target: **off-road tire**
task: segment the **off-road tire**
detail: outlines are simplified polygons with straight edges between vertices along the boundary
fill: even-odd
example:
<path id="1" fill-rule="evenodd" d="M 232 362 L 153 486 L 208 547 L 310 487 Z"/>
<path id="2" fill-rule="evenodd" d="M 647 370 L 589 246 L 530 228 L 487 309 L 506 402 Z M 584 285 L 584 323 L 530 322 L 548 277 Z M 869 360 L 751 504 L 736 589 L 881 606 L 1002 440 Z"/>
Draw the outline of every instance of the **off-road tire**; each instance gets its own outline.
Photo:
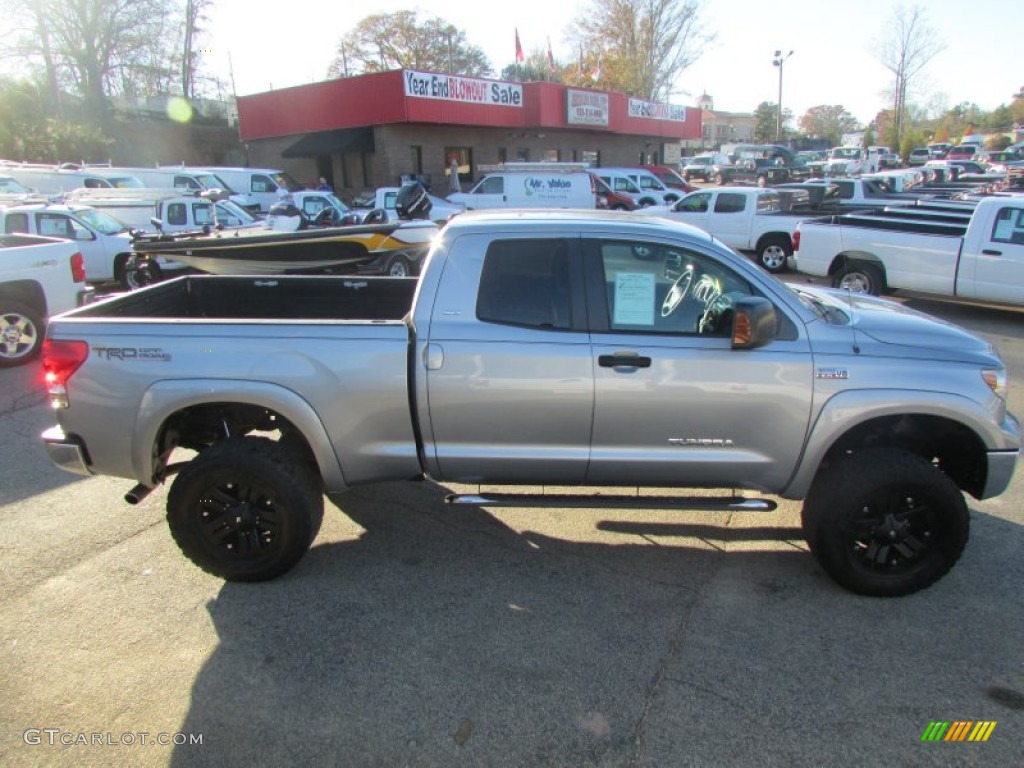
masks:
<path id="1" fill-rule="evenodd" d="M 826 573 L 844 588 L 862 595 L 890 597 L 908 595 L 933 584 L 950 570 L 962 553 L 969 536 L 969 513 L 962 491 L 939 468 L 918 455 L 895 448 L 875 448 L 841 457 L 822 469 L 813 484 L 802 508 L 803 530 L 811 550 Z"/>
<path id="2" fill-rule="evenodd" d="M 323 496 L 321 482 L 294 452 L 267 438 L 229 438 L 204 450 L 185 466 L 172 483 L 167 499 L 167 519 L 172 537 L 186 556 L 204 571 L 229 581 L 253 582 L 272 579 L 289 571 L 305 554 L 319 529 L 323 514 Z"/>

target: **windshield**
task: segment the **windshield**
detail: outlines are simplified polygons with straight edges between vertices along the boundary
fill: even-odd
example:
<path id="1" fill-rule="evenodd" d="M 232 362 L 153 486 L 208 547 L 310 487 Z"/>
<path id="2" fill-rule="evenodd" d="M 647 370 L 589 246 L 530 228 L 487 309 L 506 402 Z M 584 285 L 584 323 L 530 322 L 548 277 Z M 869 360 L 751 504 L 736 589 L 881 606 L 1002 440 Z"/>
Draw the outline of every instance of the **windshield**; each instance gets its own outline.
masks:
<path id="1" fill-rule="evenodd" d="M 218 188 L 230 194 L 234 194 L 234 190 L 232 190 L 230 186 L 214 173 L 203 172 L 195 174 L 195 178 L 203 189 L 211 189 Z"/>
<path id="2" fill-rule="evenodd" d="M 846 147 L 839 147 L 832 150 L 831 158 L 836 159 L 859 159 L 861 151 L 860 148 Z"/>
<path id="3" fill-rule="evenodd" d="M 280 186 L 282 186 L 293 192 L 300 191 L 304 188 L 297 181 L 288 174 L 284 172 L 272 174 L 273 180 Z"/>
<path id="4" fill-rule="evenodd" d="M 82 208 L 74 212 L 77 217 L 94 229 L 105 235 L 111 235 L 126 231 L 126 227 L 122 223 L 110 216 L 97 210 L 89 208 Z"/>
<path id="5" fill-rule="evenodd" d="M 114 188 L 144 188 L 145 186 L 141 180 L 133 176 L 111 176 L 105 178 Z"/>
<path id="6" fill-rule="evenodd" d="M 11 193 L 27 193 L 28 189 L 11 177 L 0 177 L 0 192 Z"/>
<path id="7" fill-rule="evenodd" d="M 224 200 L 216 202 L 218 217 L 228 216 L 236 218 L 243 224 L 255 223 L 258 220 L 251 213 L 232 201 L 228 200 Z"/>

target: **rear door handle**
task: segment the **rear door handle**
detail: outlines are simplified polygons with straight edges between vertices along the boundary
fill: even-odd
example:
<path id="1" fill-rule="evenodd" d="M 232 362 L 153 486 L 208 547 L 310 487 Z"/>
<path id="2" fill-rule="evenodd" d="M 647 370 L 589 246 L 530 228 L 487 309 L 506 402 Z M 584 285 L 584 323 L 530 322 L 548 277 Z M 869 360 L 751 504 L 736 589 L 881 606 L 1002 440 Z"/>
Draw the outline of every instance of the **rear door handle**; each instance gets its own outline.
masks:
<path id="1" fill-rule="evenodd" d="M 634 354 L 615 354 L 613 355 L 600 355 L 598 359 L 599 366 L 611 368 L 625 367 L 640 368 L 649 368 L 652 362 L 651 358 Z"/>
<path id="2" fill-rule="evenodd" d="M 991 249 L 983 249 L 981 254 L 987 255 L 998 256 L 1002 256 L 1002 251 L 995 250 Z"/>

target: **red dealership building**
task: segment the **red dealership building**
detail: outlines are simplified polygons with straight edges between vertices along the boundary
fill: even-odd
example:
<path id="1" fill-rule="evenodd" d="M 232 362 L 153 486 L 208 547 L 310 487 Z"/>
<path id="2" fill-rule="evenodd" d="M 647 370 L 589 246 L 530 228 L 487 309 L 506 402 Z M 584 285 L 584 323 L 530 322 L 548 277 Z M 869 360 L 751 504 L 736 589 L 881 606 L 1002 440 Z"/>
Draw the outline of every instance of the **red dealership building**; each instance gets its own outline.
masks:
<path id="1" fill-rule="evenodd" d="M 700 109 L 635 99 L 624 94 L 543 81 L 521 83 L 406 70 L 396 70 L 270 91 L 238 98 L 239 129 L 249 166 L 281 169 L 306 182 L 324 176 L 338 190 L 349 192 L 397 184 L 404 177 L 415 175 L 429 179 L 435 192 L 445 195 L 450 188 L 448 173 L 454 158 L 463 188 L 481 176 L 480 167 L 508 161 L 547 161 L 584 162 L 597 166 L 678 163 L 681 140 L 701 138 Z"/>

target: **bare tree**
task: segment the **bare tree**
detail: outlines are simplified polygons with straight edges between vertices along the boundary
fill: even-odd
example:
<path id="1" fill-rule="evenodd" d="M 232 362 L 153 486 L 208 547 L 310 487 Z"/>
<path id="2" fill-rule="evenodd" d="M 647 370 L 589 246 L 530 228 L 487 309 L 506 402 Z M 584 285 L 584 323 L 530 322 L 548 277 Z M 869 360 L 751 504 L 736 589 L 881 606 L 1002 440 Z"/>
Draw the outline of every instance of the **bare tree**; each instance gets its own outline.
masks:
<path id="1" fill-rule="evenodd" d="M 10 44 L 5 43 L 2 53 L 7 56 L 19 56 L 28 70 L 41 64 L 55 100 L 60 88 L 76 92 L 83 100 L 87 113 L 102 126 L 110 123 L 107 97 L 120 93 L 149 93 L 166 88 L 176 77 L 174 63 L 180 39 L 179 28 L 170 20 L 176 18 L 179 0 L 4 0 L 0 5 L 11 27 L 19 30 Z"/>
<path id="2" fill-rule="evenodd" d="M 332 77 L 345 77 L 357 74 L 405 68 L 439 72 L 449 72 L 470 76 L 482 76 L 491 74 L 491 67 L 481 48 L 469 44 L 464 33 L 443 19 L 435 17 L 421 22 L 416 11 L 406 10 L 391 14 L 375 14 L 365 17 L 339 42 L 336 56 L 327 73 Z"/>
<path id="3" fill-rule="evenodd" d="M 907 9 L 898 5 L 893 11 L 893 21 L 888 37 L 880 42 L 876 57 L 894 76 L 893 105 L 895 143 L 899 145 L 905 129 L 908 94 L 928 63 L 942 50 L 943 44 L 934 31 L 926 22 L 924 10 L 917 6 Z"/>
<path id="4" fill-rule="evenodd" d="M 593 0 L 578 19 L 575 41 L 587 57 L 601 60 L 601 87 L 615 87 L 631 95 L 652 100 L 667 98 L 678 75 L 698 60 L 703 46 L 714 40 L 714 35 L 705 32 L 700 16 L 701 0 Z"/>

